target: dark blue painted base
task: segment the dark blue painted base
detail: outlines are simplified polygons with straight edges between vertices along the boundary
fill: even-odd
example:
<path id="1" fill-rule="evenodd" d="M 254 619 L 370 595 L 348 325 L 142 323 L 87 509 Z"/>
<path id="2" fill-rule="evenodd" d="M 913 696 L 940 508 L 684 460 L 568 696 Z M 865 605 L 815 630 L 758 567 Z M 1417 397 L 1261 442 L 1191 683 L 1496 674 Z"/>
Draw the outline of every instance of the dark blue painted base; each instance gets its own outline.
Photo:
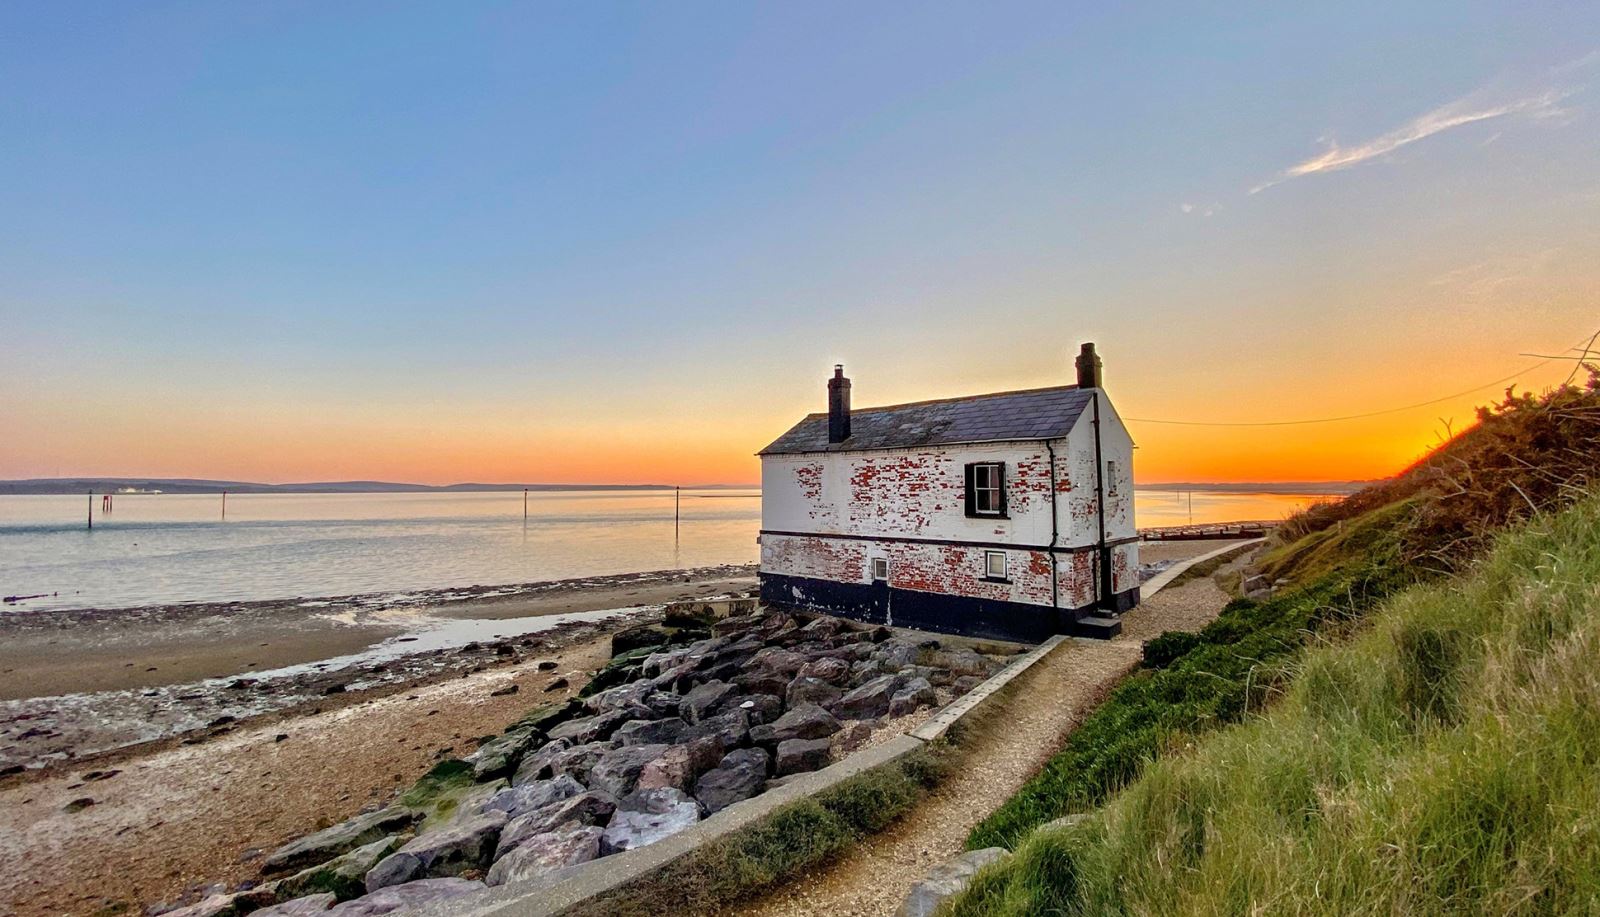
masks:
<path id="1" fill-rule="evenodd" d="M 1038 643 L 1056 634 L 1105 635 L 1102 630 L 1077 627 L 1077 621 L 1097 611 L 1092 605 L 1079 609 L 1052 609 L 1046 606 L 891 588 L 885 583 L 857 584 L 761 572 L 760 577 L 760 597 L 764 604 L 816 611 L 873 624 L 883 624 L 971 637 L 1029 643 Z M 1138 588 L 1114 596 L 1115 612 L 1120 613 L 1139 604 Z"/>

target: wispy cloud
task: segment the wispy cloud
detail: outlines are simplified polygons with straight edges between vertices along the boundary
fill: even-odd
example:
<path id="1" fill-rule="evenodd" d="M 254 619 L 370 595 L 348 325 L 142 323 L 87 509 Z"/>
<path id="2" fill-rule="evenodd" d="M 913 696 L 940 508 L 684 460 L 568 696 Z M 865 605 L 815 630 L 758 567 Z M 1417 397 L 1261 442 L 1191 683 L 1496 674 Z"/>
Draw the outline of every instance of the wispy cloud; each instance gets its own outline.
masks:
<path id="1" fill-rule="evenodd" d="M 1565 114 L 1559 103 L 1570 94 L 1569 90 L 1550 89 L 1534 94 L 1495 101 L 1488 98 L 1489 93 L 1480 90 L 1432 110 L 1391 131 L 1357 145 L 1346 147 L 1332 141 L 1324 152 L 1294 165 L 1250 189 L 1252 195 L 1294 178 L 1349 168 L 1398 150 L 1408 145 L 1446 131 L 1476 123 L 1513 116 L 1548 118 Z"/>

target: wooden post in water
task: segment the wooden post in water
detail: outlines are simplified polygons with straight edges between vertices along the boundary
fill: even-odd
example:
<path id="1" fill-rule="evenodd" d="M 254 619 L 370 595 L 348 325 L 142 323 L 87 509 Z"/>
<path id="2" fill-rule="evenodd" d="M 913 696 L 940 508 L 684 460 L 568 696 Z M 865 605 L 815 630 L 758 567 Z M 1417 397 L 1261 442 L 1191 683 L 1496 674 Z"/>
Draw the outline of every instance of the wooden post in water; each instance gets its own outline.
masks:
<path id="1" fill-rule="evenodd" d="M 525 527 L 528 520 L 528 489 L 524 488 L 524 521 Z"/>
<path id="2" fill-rule="evenodd" d="M 226 521 L 226 501 L 227 493 L 224 489 L 222 493 L 221 510 L 221 521 Z"/>
<path id="3" fill-rule="evenodd" d="M 93 523 L 93 491 L 91 490 L 88 495 L 88 507 L 87 528 L 92 531 Z"/>
<path id="4" fill-rule="evenodd" d="M 675 509 L 674 526 L 675 544 L 679 538 L 681 486 L 675 486 Z"/>

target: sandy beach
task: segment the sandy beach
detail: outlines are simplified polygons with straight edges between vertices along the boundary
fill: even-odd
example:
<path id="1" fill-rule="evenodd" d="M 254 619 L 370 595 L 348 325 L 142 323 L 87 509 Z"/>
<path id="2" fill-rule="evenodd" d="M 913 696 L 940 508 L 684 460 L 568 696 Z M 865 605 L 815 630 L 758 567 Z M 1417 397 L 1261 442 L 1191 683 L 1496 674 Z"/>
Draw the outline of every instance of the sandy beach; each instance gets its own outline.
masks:
<path id="1" fill-rule="evenodd" d="M 753 569 L 714 567 L 502 587 L 272 602 L 34 613 L 1 618 L 0 763 L 10 762 L 0 790 L 0 915 L 127 913 L 194 891 L 200 882 L 249 880 L 260 850 L 350 815 L 410 784 L 441 757 L 465 754 L 534 707 L 571 696 L 609 657 L 611 631 L 654 619 L 664 603 L 746 592 L 756 584 Z M 527 633 L 543 621 L 562 623 Z"/>
<path id="2" fill-rule="evenodd" d="M 602 631 L 606 621 L 674 601 L 741 593 L 755 587 L 753 569 L 725 566 L 507 586 L 255 603 L 175 605 L 132 609 L 35 612 L 0 616 L 0 780 L 50 768 L 67 768 L 155 743 L 198 738 L 243 723 L 315 707 L 324 711 L 369 696 L 521 662 L 546 645 Z"/>
<path id="3" fill-rule="evenodd" d="M 0 701 L 75 693 L 150 688 L 265 671 L 351 654 L 406 632 L 419 616 L 465 620 L 502 620 L 656 604 L 752 588 L 755 582 L 753 567 L 716 567 L 574 579 L 521 585 L 259 602 L 170 605 L 123 609 L 25 612 L 0 616 Z"/>

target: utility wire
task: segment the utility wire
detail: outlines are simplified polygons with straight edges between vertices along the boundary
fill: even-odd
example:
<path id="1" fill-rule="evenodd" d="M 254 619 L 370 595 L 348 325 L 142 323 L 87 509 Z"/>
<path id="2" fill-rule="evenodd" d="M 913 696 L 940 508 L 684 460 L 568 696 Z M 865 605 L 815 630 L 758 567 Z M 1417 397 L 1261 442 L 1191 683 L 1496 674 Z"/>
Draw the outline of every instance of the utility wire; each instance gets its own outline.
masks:
<path id="1" fill-rule="evenodd" d="M 1514 380 L 1528 373 L 1567 357 L 1552 356 L 1509 375 L 1459 392 L 1426 401 L 1375 411 L 1333 417 L 1275 421 L 1245 422 L 1226 422 L 1161 419 L 1127 417 L 1124 422 L 1172 425 L 1216 427 L 1262 427 L 1306 425 L 1347 421 L 1398 413 L 1445 402 Z M 1568 349 L 1577 350 L 1581 346 L 1586 353 L 1600 336 L 1600 330 L 1593 337 Z M 1570 382 L 1581 363 L 1576 365 L 1564 385 Z"/>

